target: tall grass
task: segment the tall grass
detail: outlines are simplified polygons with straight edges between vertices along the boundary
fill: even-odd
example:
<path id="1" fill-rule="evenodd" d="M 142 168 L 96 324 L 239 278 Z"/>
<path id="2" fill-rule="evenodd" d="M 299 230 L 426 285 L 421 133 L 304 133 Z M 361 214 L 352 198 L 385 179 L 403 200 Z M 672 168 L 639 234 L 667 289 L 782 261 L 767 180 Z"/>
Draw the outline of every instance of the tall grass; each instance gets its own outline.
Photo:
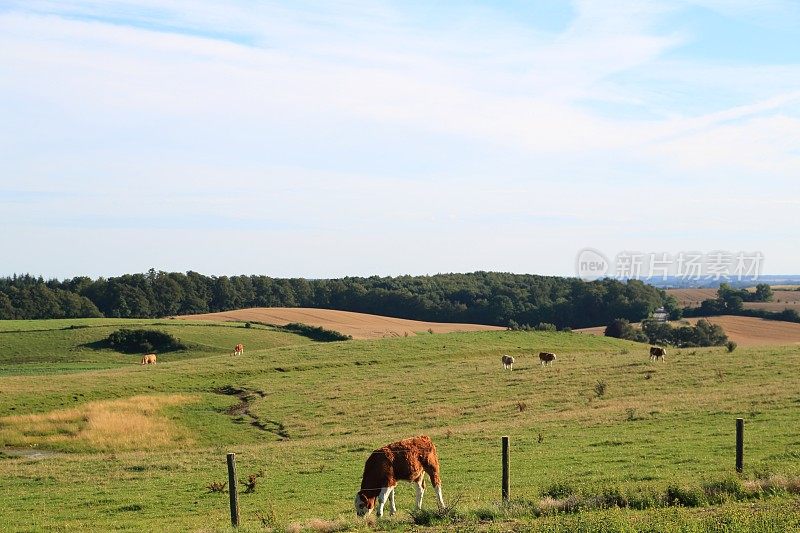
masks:
<path id="1" fill-rule="evenodd" d="M 61 449 L 90 449 L 98 451 L 116 451 L 155 448 L 191 444 L 192 440 L 189 433 L 159 414 L 166 407 L 188 404 L 198 399 L 185 393 L 160 396 L 137 396 L 116 400 L 89 402 L 78 407 L 39 414 L 8 416 L 0 419 L 0 440 L 5 446 L 30 447 L 55 447 Z"/>

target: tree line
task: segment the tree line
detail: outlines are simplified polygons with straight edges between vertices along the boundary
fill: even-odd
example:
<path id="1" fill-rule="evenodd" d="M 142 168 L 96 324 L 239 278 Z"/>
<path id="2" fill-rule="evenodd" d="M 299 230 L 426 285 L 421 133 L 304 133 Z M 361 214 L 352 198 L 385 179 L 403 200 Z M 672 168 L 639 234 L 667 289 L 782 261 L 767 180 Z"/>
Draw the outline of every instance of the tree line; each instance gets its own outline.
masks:
<path id="1" fill-rule="evenodd" d="M 642 322 L 641 328 L 637 328 L 626 319 L 615 319 L 607 326 L 604 333 L 606 336 L 659 345 L 669 345 L 681 347 L 691 347 L 722 346 L 728 342 L 728 338 L 722 327 L 717 324 L 713 324 L 702 318 L 693 325 L 687 323 L 674 326 L 668 323 L 649 319 Z"/>
<path id="2" fill-rule="evenodd" d="M 682 310 L 682 316 L 689 317 L 697 317 L 727 315 L 747 316 L 772 320 L 786 321 L 800 323 L 800 315 L 796 310 L 788 308 L 781 311 L 770 311 L 762 309 L 744 309 L 744 302 L 768 302 L 773 300 L 773 290 L 768 284 L 758 284 L 753 292 L 743 289 L 736 289 L 723 282 L 718 289 L 716 298 L 703 300 L 700 306 L 693 308 L 687 307 Z"/>
<path id="3" fill-rule="evenodd" d="M 92 317 L 150 318 L 223 311 L 252 307 L 314 307 L 354 311 L 427 321 L 479 323 L 506 326 L 512 322 L 520 325 L 553 324 L 559 328 L 592 326 L 608 323 L 617 317 L 639 322 L 663 304 L 672 310 L 677 308 L 675 300 L 663 291 L 637 280 L 623 282 L 607 279 L 588 282 L 573 278 L 492 272 L 386 277 L 349 277 L 333 279 L 275 278 L 258 275 L 208 276 L 192 271 L 184 273 L 151 270 L 145 273 L 93 279 L 83 276 L 61 280 L 22 275 L 0 278 L 0 319 L 26 319 Z"/>

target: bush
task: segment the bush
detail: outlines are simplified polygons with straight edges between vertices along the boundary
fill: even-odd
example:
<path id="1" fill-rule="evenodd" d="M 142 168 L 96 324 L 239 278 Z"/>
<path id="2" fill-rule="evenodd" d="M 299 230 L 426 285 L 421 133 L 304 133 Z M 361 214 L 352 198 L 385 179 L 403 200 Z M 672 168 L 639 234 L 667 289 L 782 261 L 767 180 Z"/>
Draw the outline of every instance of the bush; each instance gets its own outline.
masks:
<path id="1" fill-rule="evenodd" d="M 731 340 L 729 340 L 726 344 L 727 351 L 730 353 L 734 351 L 737 347 L 737 343 Z"/>
<path id="2" fill-rule="evenodd" d="M 616 319 L 606 326 L 604 333 L 605 336 L 646 343 L 648 339 L 644 332 L 630 324 L 629 320 L 623 319 Z"/>
<path id="3" fill-rule="evenodd" d="M 282 327 L 282 329 L 301 335 L 316 341 L 327 342 L 351 340 L 352 336 L 340 333 L 340 332 L 323 328 L 300 323 L 291 323 Z"/>
<path id="4" fill-rule="evenodd" d="M 147 329 L 128 329 L 124 328 L 111 333 L 106 340 L 106 344 L 114 350 L 124 353 L 159 352 L 166 352 L 186 349 L 186 346 L 171 334 L 162 331 Z"/>
<path id="5" fill-rule="evenodd" d="M 553 332 L 557 331 L 557 328 L 555 324 L 550 323 L 540 322 L 535 328 L 536 331 L 544 331 Z"/>

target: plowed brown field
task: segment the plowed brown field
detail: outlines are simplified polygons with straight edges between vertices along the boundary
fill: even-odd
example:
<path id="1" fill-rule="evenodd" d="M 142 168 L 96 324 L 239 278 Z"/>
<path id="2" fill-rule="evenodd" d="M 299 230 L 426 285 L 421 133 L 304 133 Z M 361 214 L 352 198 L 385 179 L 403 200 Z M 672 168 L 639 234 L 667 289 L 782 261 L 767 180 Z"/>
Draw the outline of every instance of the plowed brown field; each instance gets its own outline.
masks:
<path id="1" fill-rule="evenodd" d="M 507 328 L 486 325 L 427 322 L 345 311 L 313 308 L 251 308 L 246 309 L 214 313 L 180 316 L 174 318 L 184 320 L 261 322 L 280 326 L 292 323 L 301 323 L 337 331 L 357 339 L 381 338 L 410 335 L 431 330 L 435 333 L 446 333 L 458 331 L 472 331 L 503 330 Z"/>

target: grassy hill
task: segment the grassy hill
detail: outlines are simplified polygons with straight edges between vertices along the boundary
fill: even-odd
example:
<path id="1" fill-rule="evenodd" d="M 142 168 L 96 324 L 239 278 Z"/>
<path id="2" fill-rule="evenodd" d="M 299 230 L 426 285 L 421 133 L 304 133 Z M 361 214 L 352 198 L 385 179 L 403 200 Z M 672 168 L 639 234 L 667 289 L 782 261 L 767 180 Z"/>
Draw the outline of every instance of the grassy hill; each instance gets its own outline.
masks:
<path id="1" fill-rule="evenodd" d="M 155 328 L 173 335 L 187 345 L 187 349 L 160 355 L 160 361 L 165 362 L 232 353 L 234 345 L 241 342 L 249 349 L 259 350 L 295 344 L 307 344 L 311 342 L 306 338 L 274 328 L 257 325 L 246 329 L 242 323 L 218 322 L 189 323 L 180 321 L 104 319 L 74 319 L 70 320 L 16 320 L 0 321 L 0 375 L 109 368 L 123 366 L 139 362 L 139 355 L 125 355 L 97 345 L 111 333 L 121 328 Z"/>
<path id="2" fill-rule="evenodd" d="M 208 491 L 209 483 L 225 480 L 225 452 L 237 451 L 240 478 L 264 470 L 255 493 L 240 496 L 245 531 L 299 523 L 315 528 L 365 528 L 352 513 L 352 497 L 358 487 L 365 457 L 377 446 L 414 434 L 429 433 L 440 451 L 445 500 L 454 507 L 459 527 L 485 529 L 597 530 L 602 523 L 610 531 L 638 529 L 703 531 L 718 523 L 732 523 L 730 531 L 782 531 L 800 525 L 800 508 L 791 486 L 800 474 L 800 441 L 797 434 L 800 391 L 800 360 L 796 347 L 741 348 L 730 354 L 720 348 L 677 350 L 666 363 L 650 363 L 645 345 L 590 335 L 541 332 L 472 332 L 374 340 L 319 343 L 270 329 L 244 329 L 241 324 L 185 325 L 170 322 L 106 320 L 0 323 L 0 451 L 0 486 L 7 502 L 0 510 L 0 523 L 10 530 L 103 529 L 178 531 L 227 529 L 227 495 Z M 141 367 L 129 356 L 83 347 L 121 326 L 137 323 L 169 331 L 191 346 L 183 355 L 166 355 L 158 366 Z M 500 435 L 512 437 L 512 506 L 500 506 Z M 379 529 L 406 529 L 412 522 L 413 488 L 401 484 L 397 496 L 399 516 L 381 522 Z M 733 475 L 734 419 L 746 417 L 746 469 L 741 479 Z M 544 349 L 559 354 L 552 367 L 540 367 L 536 354 Z M 502 371 L 499 357 L 506 352 L 518 358 L 513 372 Z M 248 349 L 241 358 L 228 355 L 234 342 L 244 342 Z M 547 510 L 570 509 L 570 500 L 584 512 L 552 515 Z M 648 509 L 595 509 L 621 502 Z M 665 507 L 665 494 L 686 507 Z M 441 530 L 454 517 L 432 520 Z M 434 500 L 427 493 L 424 505 L 432 509 Z"/>

